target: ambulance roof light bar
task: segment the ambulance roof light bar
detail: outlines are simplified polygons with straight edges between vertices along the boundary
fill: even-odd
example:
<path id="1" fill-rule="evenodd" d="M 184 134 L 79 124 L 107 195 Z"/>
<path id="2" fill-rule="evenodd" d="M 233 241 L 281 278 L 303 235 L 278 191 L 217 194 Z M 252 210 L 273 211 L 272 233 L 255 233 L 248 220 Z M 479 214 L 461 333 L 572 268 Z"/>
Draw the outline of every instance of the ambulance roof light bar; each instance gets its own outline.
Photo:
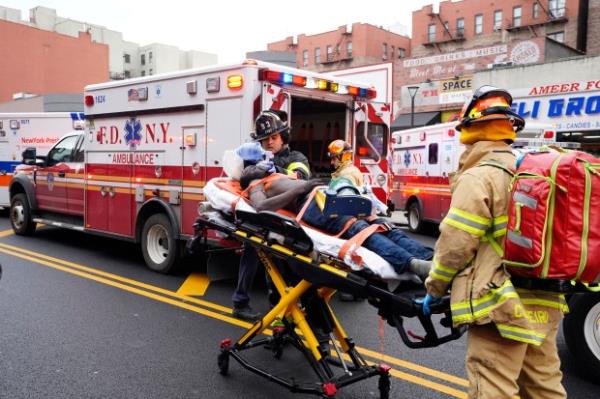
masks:
<path id="1" fill-rule="evenodd" d="M 377 94 L 376 90 L 372 88 L 367 89 L 354 86 L 343 86 L 338 83 L 323 79 L 313 78 L 309 81 L 308 77 L 293 74 L 280 72 L 265 68 L 260 70 L 259 71 L 259 80 L 266 80 L 273 83 L 286 84 L 310 88 L 315 88 L 320 90 L 343 94 L 348 94 L 357 97 L 372 99 L 376 98 Z"/>

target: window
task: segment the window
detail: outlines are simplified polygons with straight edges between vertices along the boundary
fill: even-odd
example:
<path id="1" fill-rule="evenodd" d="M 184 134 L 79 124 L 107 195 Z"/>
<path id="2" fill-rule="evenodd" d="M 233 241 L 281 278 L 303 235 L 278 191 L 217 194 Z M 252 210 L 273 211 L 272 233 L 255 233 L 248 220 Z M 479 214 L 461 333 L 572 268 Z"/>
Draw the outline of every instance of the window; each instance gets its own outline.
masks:
<path id="1" fill-rule="evenodd" d="M 483 15 L 479 14 L 475 16 L 475 34 L 481 34 L 483 31 Z"/>
<path id="2" fill-rule="evenodd" d="M 151 52 L 149 52 L 149 58 L 148 56 L 149 62 L 150 63 L 151 63 L 153 59 L 153 53 Z"/>
<path id="3" fill-rule="evenodd" d="M 308 66 L 308 50 L 303 50 L 302 55 L 303 59 L 302 64 L 304 66 Z"/>
<path id="4" fill-rule="evenodd" d="M 383 43 L 382 46 L 382 54 L 383 52 L 382 58 L 383 60 L 387 60 L 388 56 L 388 48 L 387 43 Z"/>
<path id="5" fill-rule="evenodd" d="M 375 160 L 385 157 L 387 154 L 387 147 L 388 133 L 387 126 L 382 124 L 368 123 L 367 133 L 368 143 L 364 136 L 364 122 L 360 122 L 357 127 L 357 153 L 360 158 L 368 158 Z"/>
<path id="6" fill-rule="evenodd" d="M 494 31 L 498 31 L 501 29 L 502 25 L 502 11 L 500 10 L 498 10 L 494 12 L 494 22 L 493 27 Z"/>
<path id="7" fill-rule="evenodd" d="M 353 49 L 352 42 L 348 42 L 346 47 L 347 55 L 348 57 L 352 57 Z"/>
<path id="8" fill-rule="evenodd" d="M 55 165 L 59 163 L 68 162 L 72 162 L 73 151 L 76 145 L 80 135 L 75 135 L 73 136 L 69 136 L 60 141 L 56 146 L 52 148 L 48 154 L 47 159 L 47 166 L 51 166 Z"/>
<path id="9" fill-rule="evenodd" d="M 131 72 L 129 70 L 125 70 L 124 73 L 124 77 L 127 79 L 131 77 Z"/>
<path id="10" fill-rule="evenodd" d="M 144 70 L 141 71 L 141 76 L 145 76 L 146 75 L 146 71 Z"/>
<path id="11" fill-rule="evenodd" d="M 403 48 L 399 48 L 398 51 L 398 58 L 405 58 L 405 49 Z"/>
<path id="12" fill-rule="evenodd" d="M 333 61 L 333 49 L 331 45 L 329 45 L 326 47 L 327 57 L 327 61 Z"/>
<path id="13" fill-rule="evenodd" d="M 340 46 L 339 42 L 336 46 L 336 53 L 337 55 L 341 54 Z"/>
<path id="14" fill-rule="evenodd" d="M 428 34 L 427 38 L 429 43 L 431 43 L 435 42 L 436 36 L 436 25 L 434 24 L 430 24 L 428 27 Z"/>
<path id="15" fill-rule="evenodd" d="M 131 62 L 131 58 L 130 54 L 125 53 L 123 56 L 124 58 L 124 63 L 130 64 L 129 63 Z"/>
<path id="16" fill-rule="evenodd" d="M 564 31 L 559 31 L 561 32 L 556 32 L 548 34 L 547 37 L 559 42 L 564 43 Z"/>
<path id="17" fill-rule="evenodd" d="M 565 0 L 549 0 L 549 8 L 550 14 L 553 18 L 557 18 L 562 17 L 565 15 Z"/>
<path id="18" fill-rule="evenodd" d="M 438 162 L 438 156 L 439 148 L 438 143 L 430 143 L 428 149 L 428 163 L 431 164 L 437 164 Z"/>
<path id="19" fill-rule="evenodd" d="M 321 55 L 320 48 L 316 47 L 314 52 L 315 62 L 317 64 L 321 62 Z"/>
<path id="20" fill-rule="evenodd" d="M 514 7 L 513 10 L 513 21 L 512 25 L 515 27 L 517 27 L 521 26 L 521 22 L 522 8 L 520 7 Z"/>
<path id="21" fill-rule="evenodd" d="M 145 54 L 141 54 L 140 59 L 140 61 L 141 65 L 145 65 Z"/>
<path id="22" fill-rule="evenodd" d="M 395 47 L 393 46 L 391 46 L 390 55 L 390 59 L 392 60 L 394 59 Z"/>
<path id="23" fill-rule="evenodd" d="M 444 29 L 445 27 L 444 32 L 445 30 L 444 34 L 449 31 L 449 23 L 450 22 L 446 21 L 444 23 Z"/>
<path id="24" fill-rule="evenodd" d="M 539 14 L 539 5 L 537 1 L 533 3 L 533 19 L 538 18 Z"/>
<path id="25" fill-rule="evenodd" d="M 464 35 L 464 18 L 458 18 L 456 22 L 456 33 L 457 37 L 463 37 Z"/>
<path id="26" fill-rule="evenodd" d="M 153 70 L 151 67 L 149 70 L 149 75 L 153 75 Z"/>

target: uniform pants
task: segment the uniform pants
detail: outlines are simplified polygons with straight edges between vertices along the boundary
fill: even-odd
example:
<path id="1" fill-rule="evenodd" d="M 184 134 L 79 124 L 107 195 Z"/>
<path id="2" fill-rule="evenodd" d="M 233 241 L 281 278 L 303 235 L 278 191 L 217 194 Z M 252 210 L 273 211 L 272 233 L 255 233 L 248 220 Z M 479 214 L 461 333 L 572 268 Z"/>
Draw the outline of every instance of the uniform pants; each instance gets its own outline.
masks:
<path id="1" fill-rule="evenodd" d="M 541 346 L 536 346 L 501 337 L 493 323 L 482 325 L 471 325 L 468 331 L 466 366 L 469 383 L 469 399 L 488 399 L 513 398 L 520 394 L 520 399 L 561 399 L 566 398 L 566 393 L 561 383 L 562 376 L 556 341 L 559 320 L 555 321 L 544 342 Z"/>
<path id="2" fill-rule="evenodd" d="M 240 260 L 238 279 L 238 283 L 232 297 L 232 300 L 235 307 L 241 308 L 247 306 L 250 300 L 249 294 L 256 272 L 260 265 L 260 260 L 256 251 L 252 246 L 246 243 L 244 246 L 244 250 Z"/>

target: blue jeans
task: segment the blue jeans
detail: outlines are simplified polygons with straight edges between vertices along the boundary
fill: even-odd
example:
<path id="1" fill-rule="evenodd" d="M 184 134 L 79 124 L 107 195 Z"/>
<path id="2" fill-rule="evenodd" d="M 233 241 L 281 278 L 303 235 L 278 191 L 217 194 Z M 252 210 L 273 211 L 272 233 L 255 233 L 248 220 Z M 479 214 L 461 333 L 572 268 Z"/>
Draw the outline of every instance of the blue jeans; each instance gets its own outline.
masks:
<path id="1" fill-rule="evenodd" d="M 375 233 L 370 236 L 363 242 L 362 246 L 376 253 L 392 265 L 397 273 L 401 273 L 405 271 L 411 259 L 415 258 L 425 260 L 430 260 L 433 256 L 433 251 L 419 242 L 408 237 L 404 232 L 399 229 L 392 229 L 391 231 L 380 233 Z M 315 227 L 326 231 L 331 234 L 337 234 L 342 230 L 350 216 L 343 216 L 336 218 L 328 218 L 324 216 L 319 208 L 312 200 L 301 220 Z M 357 220 L 342 236 L 345 240 L 354 236 L 371 225 L 366 220 Z"/>
<path id="2" fill-rule="evenodd" d="M 244 307 L 248 305 L 250 300 L 249 291 L 253 283 L 256 272 L 260 265 L 260 260 L 256 251 L 250 244 L 244 244 L 244 250 L 240 260 L 238 279 L 237 286 L 232 296 L 232 300 L 235 307 Z"/>

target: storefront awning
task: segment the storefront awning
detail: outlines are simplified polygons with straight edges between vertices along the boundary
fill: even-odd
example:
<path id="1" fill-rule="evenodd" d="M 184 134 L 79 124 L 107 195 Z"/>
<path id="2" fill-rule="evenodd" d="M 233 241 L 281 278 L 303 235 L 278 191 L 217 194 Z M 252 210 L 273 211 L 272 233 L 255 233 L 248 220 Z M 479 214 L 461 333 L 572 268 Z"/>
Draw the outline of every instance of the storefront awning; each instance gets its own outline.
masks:
<path id="1" fill-rule="evenodd" d="M 439 123 L 441 122 L 441 113 L 436 111 L 437 112 L 423 112 L 414 114 L 414 127 L 417 127 Z M 403 114 L 399 116 L 392 122 L 391 129 L 392 132 L 399 130 L 410 129 L 411 127 L 411 114 L 410 113 L 406 114 Z"/>

